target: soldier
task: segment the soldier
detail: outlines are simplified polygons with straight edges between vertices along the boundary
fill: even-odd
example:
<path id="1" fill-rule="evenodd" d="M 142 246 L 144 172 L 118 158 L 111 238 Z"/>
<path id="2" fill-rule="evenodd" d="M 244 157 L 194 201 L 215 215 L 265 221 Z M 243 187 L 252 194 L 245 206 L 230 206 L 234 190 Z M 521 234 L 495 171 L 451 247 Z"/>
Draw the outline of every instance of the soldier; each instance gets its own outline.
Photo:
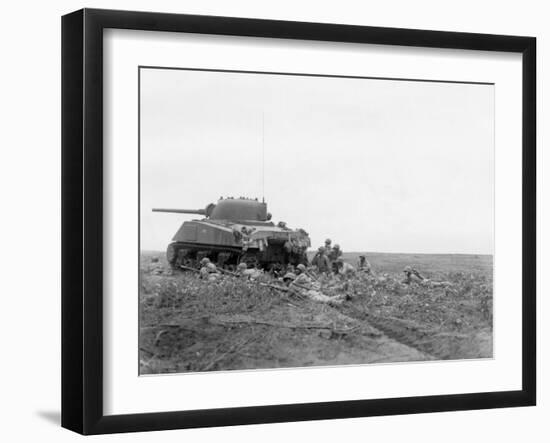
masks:
<path id="1" fill-rule="evenodd" d="M 206 266 L 209 262 L 210 264 L 210 259 L 208 257 L 204 257 L 199 261 L 201 262 L 199 262 L 201 266 Z"/>
<path id="2" fill-rule="evenodd" d="M 308 277 L 305 266 L 303 264 L 299 264 L 296 268 L 296 278 L 293 282 L 300 284 L 302 283 L 307 286 L 311 285 L 315 282 L 314 281 L 309 275 Z M 318 283 L 317 286 L 319 286 Z"/>
<path id="3" fill-rule="evenodd" d="M 247 271 L 247 267 L 246 263 L 242 262 L 237 265 L 236 274 L 240 277 L 244 279 L 248 279 L 248 277 L 245 273 L 246 269 Z"/>
<path id="4" fill-rule="evenodd" d="M 360 255 L 358 260 L 357 267 L 358 271 L 363 272 L 367 274 L 371 274 L 372 271 L 370 263 L 366 260 L 366 256 L 364 255 Z"/>
<path id="5" fill-rule="evenodd" d="M 296 278 L 296 276 L 295 274 L 291 272 L 287 272 L 283 277 L 283 281 L 287 286 L 291 284 Z"/>
<path id="6" fill-rule="evenodd" d="M 307 275 L 305 265 L 298 265 L 297 270 L 297 276 L 293 279 L 289 279 L 289 288 L 291 293 L 304 297 L 306 297 L 314 301 L 324 303 L 331 305 L 339 305 L 349 298 L 346 294 L 342 294 L 334 296 L 329 296 L 321 292 L 320 284 Z"/>
<path id="7" fill-rule="evenodd" d="M 325 254 L 325 248 L 321 246 L 318 249 L 318 251 L 312 261 L 312 265 L 315 266 L 320 273 L 329 273 L 331 268 L 329 259 Z"/>
<path id="8" fill-rule="evenodd" d="M 418 271 L 410 266 L 406 266 L 403 271 L 405 274 L 405 279 L 403 283 L 408 285 L 412 283 L 413 282 L 419 283 L 424 281 L 425 279 Z"/>
<path id="9" fill-rule="evenodd" d="M 338 257 L 335 263 L 337 271 L 338 274 L 344 276 L 344 277 L 353 276 L 355 273 L 355 269 L 352 265 L 348 263 L 343 261 L 342 257 Z"/>
<path id="10" fill-rule="evenodd" d="M 262 277 L 263 276 L 263 272 L 261 269 L 255 268 L 250 268 L 252 269 L 247 269 L 244 271 L 244 275 L 247 275 L 249 280 L 256 280 Z"/>
<path id="11" fill-rule="evenodd" d="M 212 280 L 217 279 L 220 274 L 215 264 L 211 263 L 207 257 L 204 257 L 200 262 L 201 266 L 200 271 L 200 278 L 205 279 Z"/>
<path id="12" fill-rule="evenodd" d="M 335 244 L 328 255 L 328 258 L 331 264 L 332 269 L 334 273 L 338 273 L 338 270 L 336 262 L 337 262 L 338 258 L 340 258 L 342 254 L 342 250 L 341 250 L 339 245 Z"/>
<path id="13" fill-rule="evenodd" d="M 237 274 L 242 278 L 246 280 L 254 280 L 262 276 L 263 272 L 259 269 L 253 268 L 248 269 L 246 263 L 242 262 L 237 266 Z"/>
<path id="14" fill-rule="evenodd" d="M 335 244 L 328 255 L 329 259 L 333 262 L 334 262 L 342 255 L 342 251 L 339 244 Z"/>
<path id="15" fill-rule="evenodd" d="M 200 260 L 199 265 L 200 263 L 200 271 L 199 275 L 201 279 L 206 279 L 210 273 L 208 269 L 208 265 L 210 262 L 209 258 L 205 257 Z"/>
<path id="16" fill-rule="evenodd" d="M 207 266 L 210 272 L 208 276 L 208 280 L 211 281 L 216 281 L 222 278 L 222 274 L 217 268 L 215 264 L 211 263 Z"/>
<path id="17" fill-rule="evenodd" d="M 328 237 L 325 241 L 325 247 L 324 245 L 325 251 L 325 252 L 327 255 L 327 257 L 330 253 L 332 249 L 332 240 L 329 238 Z"/>

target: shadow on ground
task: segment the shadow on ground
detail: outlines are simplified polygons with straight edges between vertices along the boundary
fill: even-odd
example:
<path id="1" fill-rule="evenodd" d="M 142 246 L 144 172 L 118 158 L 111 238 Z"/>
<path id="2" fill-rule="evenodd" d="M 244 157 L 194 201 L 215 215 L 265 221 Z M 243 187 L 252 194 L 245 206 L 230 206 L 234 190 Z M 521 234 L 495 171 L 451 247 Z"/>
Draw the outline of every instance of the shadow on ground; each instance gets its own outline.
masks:
<path id="1" fill-rule="evenodd" d="M 50 410 L 52 411 L 36 411 L 36 415 L 46 421 L 57 426 L 61 425 L 61 415 L 60 411 L 54 411 Z"/>

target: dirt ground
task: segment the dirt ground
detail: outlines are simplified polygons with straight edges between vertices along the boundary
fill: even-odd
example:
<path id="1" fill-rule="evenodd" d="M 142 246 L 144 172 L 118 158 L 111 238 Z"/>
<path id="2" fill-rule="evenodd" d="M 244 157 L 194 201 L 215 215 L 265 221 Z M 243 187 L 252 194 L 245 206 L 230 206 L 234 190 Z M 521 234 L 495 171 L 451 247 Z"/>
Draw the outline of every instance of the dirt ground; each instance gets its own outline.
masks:
<path id="1" fill-rule="evenodd" d="M 194 273 L 170 272 L 161 252 L 146 252 L 141 255 L 140 274 L 140 373 L 145 374 L 353 364 L 480 358 L 492 358 L 492 256 L 451 255 L 367 254 L 376 277 L 360 275 L 341 282 L 335 286 L 326 285 L 325 290 L 330 295 L 345 292 L 351 298 L 340 306 L 332 306 L 296 297 L 251 281 L 245 281 L 228 276 L 214 282 L 202 280 Z M 402 269 L 407 265 L 412 265 L 431 281 L 448 281 L 447 287 L 435 287 L 417 284 L 404 285 Z M 358 254 L 345 254 L 344 259 L 354 264 Z"/>

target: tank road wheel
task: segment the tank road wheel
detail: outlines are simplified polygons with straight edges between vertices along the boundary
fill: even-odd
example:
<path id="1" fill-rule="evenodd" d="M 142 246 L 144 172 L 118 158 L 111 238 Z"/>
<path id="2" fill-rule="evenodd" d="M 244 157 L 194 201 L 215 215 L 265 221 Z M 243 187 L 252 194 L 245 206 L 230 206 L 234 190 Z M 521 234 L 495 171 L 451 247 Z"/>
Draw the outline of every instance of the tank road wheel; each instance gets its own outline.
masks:
<path id="1" fill-rule="evenodd" d="M 166 257 L 169 264 L 173 270 L 181 270 L 180 266 L 186 264 L 189 258 L 188 256 L 190 251 L 186 248 L 174 242 L 168 245 L 166 253 Z"/>
<path id="2" fill-rule="evenodd" d="M 229 252 L 219 252 L 217 256 L 217 265 L 223 269 L 230 260 L 232 254 Z"/>
<path id="3" fill-rule="evenodd" d="M 256 267 L 259 265 L 257 254 L 248 252 L 240 256 L 239 263 L 245 263 L 247 266 L 247 268 L 251 268 Z"/>
<path id="4" fill-rule="evenodd" d="M 300 264 L 304 264 L 306 266 L 310 265 L 309 264 L 308 258 L 306 252 L 293 252 L 288 255 L 287 262 L 287 264 L 292 264 L 290 265 L 296 266 Z"/>
<path id="5" fill-rule="evenodd" d="M 177 249 L 173 243 L 172 243 L 168 245 L 166 253 L 166 257 L 168 262 L 172 269 L 176 269 L 177 267 L 177 258 L 178 254 L 177 253 Z"/>

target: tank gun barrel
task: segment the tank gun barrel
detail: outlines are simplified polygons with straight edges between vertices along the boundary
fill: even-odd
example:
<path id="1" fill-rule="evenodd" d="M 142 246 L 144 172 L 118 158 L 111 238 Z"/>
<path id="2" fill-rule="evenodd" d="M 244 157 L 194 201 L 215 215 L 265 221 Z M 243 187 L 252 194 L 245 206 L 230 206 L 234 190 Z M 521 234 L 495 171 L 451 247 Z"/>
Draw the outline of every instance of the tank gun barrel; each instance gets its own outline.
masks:
<path id="1" fill-rule="evenodd" d="M 173 213 L 184 214 L 195 214 L 206 215 L 207 213 L 205 209 L 177 209 L 157 208 L 153 208 L 152 211 L 155 212 Z"/>

